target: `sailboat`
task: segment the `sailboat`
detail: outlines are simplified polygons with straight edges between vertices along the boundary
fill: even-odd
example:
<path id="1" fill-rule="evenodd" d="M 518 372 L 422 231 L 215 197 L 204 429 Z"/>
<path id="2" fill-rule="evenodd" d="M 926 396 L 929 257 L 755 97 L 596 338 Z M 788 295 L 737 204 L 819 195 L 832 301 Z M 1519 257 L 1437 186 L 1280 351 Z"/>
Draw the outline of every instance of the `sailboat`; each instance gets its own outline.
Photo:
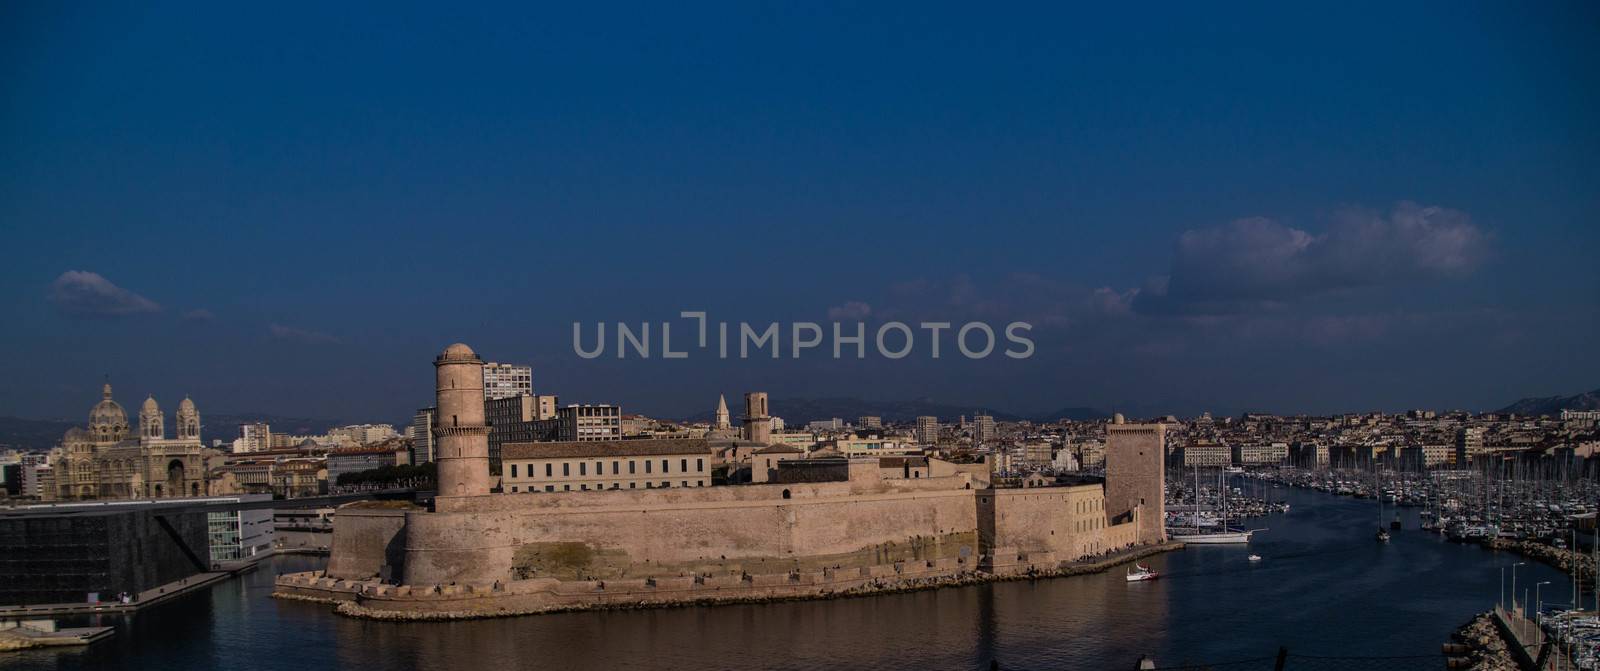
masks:
<path id="1" fill-rule="evenodd" d="M 1222 531 L 1202 531 L 1199 526 L 1199 471 L 1196 465 L 1195 474 L 1195 525 L 1193 529 L 1171 528 L 1167 530 L 1173 539 L 1188 544 L 1247 544 L 1255 530 L 1240 530 L 1230 529 L 1226 526 L 1227 518 L 1225 511 L 1221 519 L 1222 523 Z M 1227 491 L 1226 482 L 1220 479 L 1223 474 L 1219 473 L 1221 501 L 1225 507 Z"/>
<path id="2" fill-rule="evenodd" d="M 1374 490 L 1378 505 L 1378 529 L 1376 535 L 1376 541 L 1380 543 L 1387 543 L 1390 539 L 1390 534 L 1383 526 L 1383 499 L 1381 495 L 1381 483 L 1376 463 L 1374 463 Z"/>
<path id="3" fill-rule="evenodd" d="M 1127 571 L 1126 582 L 1134 582 L 1159 579 L 1160 574 L 1142 563 L 1138 563 Z"/>

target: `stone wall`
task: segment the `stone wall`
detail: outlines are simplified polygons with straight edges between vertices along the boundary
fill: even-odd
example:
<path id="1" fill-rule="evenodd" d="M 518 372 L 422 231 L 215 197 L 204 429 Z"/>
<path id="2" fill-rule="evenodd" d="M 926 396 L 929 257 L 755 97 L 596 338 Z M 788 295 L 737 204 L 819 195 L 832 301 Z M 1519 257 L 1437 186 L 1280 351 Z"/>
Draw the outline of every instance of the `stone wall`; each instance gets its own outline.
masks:
<path id="1" fill-rule="evenodd" d="M 413 513 L 406 519 L 404 584 L 419 585 L 498 581 L 546 576 L 608 578 L 672 577 L 728 570 L 769 571 L 811 567 L 880 564 L 888 557 L 955 557 L 976 554 L 976 512 L 967 477 L 902 481 L 870 481 L 729 487 L 459 497 L 440 507 L 450 512 Z"/>
<path id="2" fill-rule="evenodd" d="M 407 521 L 406 510 L 361 508 L 359 503 L 339 508 L 333 517 L 334 532 L 327 573 L 334 578 L 359 580 L 371 578 L 392 579 L 402 576 Z"/>

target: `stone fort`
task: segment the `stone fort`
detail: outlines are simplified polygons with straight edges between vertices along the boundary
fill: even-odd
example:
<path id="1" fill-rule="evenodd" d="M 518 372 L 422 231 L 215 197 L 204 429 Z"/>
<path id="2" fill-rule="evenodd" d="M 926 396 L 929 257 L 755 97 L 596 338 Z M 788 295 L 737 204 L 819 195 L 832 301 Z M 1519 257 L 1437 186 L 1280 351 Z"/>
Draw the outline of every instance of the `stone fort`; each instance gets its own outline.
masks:
<path id="1" fill-rule="evenodd" d="M 1109 427 L 1105 479 L 1012 488 L 991 487 L 988 472 L 931 459 L 926 478 L 890 478 L 875 458 L 850 460 L 847 478 L 835 481 L 686 488 L 492 494 L 483 406 L 483 362 L 464 344 L 453 344 L 436 358 L 438 486 L 432 510 L 352 503 L 336 512 L 330 561 L 325 571 L 283 575 L 277 581 L 276 596 L 341 603 L 341 612 L 362 616 L 427 619 L 527 613 L 583 608 L 813 597 L 972 582 L 1008 576 L 1059 574 L 1117 549 L 1164 549 L 1163 426 L 1115 424 Z"/>

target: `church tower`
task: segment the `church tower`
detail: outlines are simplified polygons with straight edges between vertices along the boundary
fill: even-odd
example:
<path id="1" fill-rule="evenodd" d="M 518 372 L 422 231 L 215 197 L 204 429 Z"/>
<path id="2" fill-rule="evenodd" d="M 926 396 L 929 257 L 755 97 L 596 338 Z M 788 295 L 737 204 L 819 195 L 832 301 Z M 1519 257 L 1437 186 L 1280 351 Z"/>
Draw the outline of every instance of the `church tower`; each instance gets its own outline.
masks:
<path id="1" fill-rule="evenodd" d="M 183 440 L 191 440 L 198 441 L 200 437 L 200 420 L 195 403 L 186 395 L 181 402 L 175 416 L 176 430 L 176 438 Z"/>
<path id="2" fill-rule="evenodd" d="M 140 413 L 140 436 L 142 441 L 159 440 L 164 438 L 163 416 L 155 399 L 150 395 L 143 403 Z"/>
<path id="3" fill-rule="evenodd" d="M 742 420 L 745 440 L 764 444 L 769 443 L 772 423 L 768 410 L 768 398 L 766 392 L 748 392 L 745 396 L 745 414 Z"/>
<path id="4" fill-rule="evenodd" d="M 723 430 L 731 428 L 730 414 L 725 399 L 725 395 L 719 395 L 719 400 L 715 415 L 715 421 L 713 429 Z"/>
<path id="5" fill-rule="evenodd" d="M 437 454 L 438 496 L 472 496 L 489 494 L 490 484 L 488 449 L 488 430 L 485 424 L 483 363 L 466 344 L 456 343 L 448 347 L 435 359 L 437 421 L 433 430 Z"/>

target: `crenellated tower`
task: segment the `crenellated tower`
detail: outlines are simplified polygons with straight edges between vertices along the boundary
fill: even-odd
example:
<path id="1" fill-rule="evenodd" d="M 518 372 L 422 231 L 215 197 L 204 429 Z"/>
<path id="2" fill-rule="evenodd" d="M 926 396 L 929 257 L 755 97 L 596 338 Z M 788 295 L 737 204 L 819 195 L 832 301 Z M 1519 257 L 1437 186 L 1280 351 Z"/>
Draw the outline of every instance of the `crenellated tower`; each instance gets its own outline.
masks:
<path id="1" fill-rule="evenodd" d="M 437 421 L 433 430 L 437 455 L 438 496 L 472 496 L 489 494 L 490 485 L 488 446 L 488 430 L 485 423 L 483 363 L 466 344 L 458 343 L 449 346 L 435 359 Z"/>

